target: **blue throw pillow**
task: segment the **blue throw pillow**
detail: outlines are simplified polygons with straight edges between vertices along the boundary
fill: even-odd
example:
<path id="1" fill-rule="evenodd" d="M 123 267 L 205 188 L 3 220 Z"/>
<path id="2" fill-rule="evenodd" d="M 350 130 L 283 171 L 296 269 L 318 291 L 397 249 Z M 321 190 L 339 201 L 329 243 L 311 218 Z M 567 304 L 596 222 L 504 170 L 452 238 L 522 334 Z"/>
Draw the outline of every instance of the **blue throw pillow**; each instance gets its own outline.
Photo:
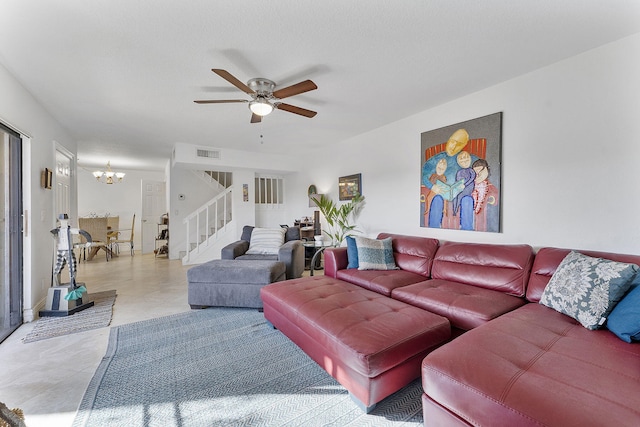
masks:
<path id="1" fill-rule="evenodd" d="M 358 254 L 355 238 L 351 236 L 346 236 L 347 249 L 348 263 L 347 269 L 356 269 L 359 267 Z"/>
<path id="2" fill-rule="evenodd" d="M 608 317 L 607 322 L 607 328 L 625 342 L 640 341 L 640 286 L 635 286 L 616 306 Z"/>

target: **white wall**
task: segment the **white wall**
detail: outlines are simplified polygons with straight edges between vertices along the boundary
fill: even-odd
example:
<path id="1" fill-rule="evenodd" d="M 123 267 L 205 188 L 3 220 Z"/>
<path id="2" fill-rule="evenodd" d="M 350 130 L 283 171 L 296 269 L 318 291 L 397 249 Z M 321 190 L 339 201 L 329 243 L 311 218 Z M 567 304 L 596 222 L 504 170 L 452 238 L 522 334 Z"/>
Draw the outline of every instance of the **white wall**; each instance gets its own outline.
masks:
<path id="1" fill-rule="evenodd" d="M 169 198 L 170 231 L 169 254 L 170 258 L 175 259 L 179 258 L 179 251 L 186 251 L 186 239 L 184 219 L 190 214 L 217 195 L 220 191 L 207 185 L 204 180 L 196 175 L 191 170 L 179 167 L 172 167 L 170 174 L 171 178 L 169 188 L 170 193 Z M 179 193 L 185 196 L 184 200 L 178 200 Z"/>
<path id="2" fill-rule="evenodd" d="M 136 213 L 136 223 L 134 229 L 134 246 L 136 251 L 142 250 L 142 231 L 141 222 L 142 206 L 141 183 L 143 179 L 147 180 L 166 181 L 165 173 L 161 171 L 143 171 L 122 169 L 112 166 L 113 171 L 126 172 L 125 177 L 122 182 L 109 185 L 99 182 L 93 176 L 90 170 L 78 167 L 78 217 L 86 217 L 94 214 L 98 216 L 120 216 L 120 229 L 130 229 L 132 216 Z M 125 231 L 119 238 L 124 239 L 129 239 L 129 231 Z M 77 226 L 77 218 L 72 218 L 73 224 Z"/>
<path id="3" fill-rule="evenodd" d="M 316 160 L 287 181 L 287 212 L 293 218 L 312 215 L 313 209 L 308 208 L 307 187 L 311 184 L 337 199 L 337 180 L 339 176 L 362 173 L 364 194 L 368 200 L 359 224 L 366 235 L 375 235 L 381 231 L 430 236 L 446 240 L 510 243 L 526 242 L 535 246 L 554 246 L 640 253 L 640 231 L 634 216 L 640 209 L 640 199 L 636 196 L 640 183 L 637 165 L 640 149 L 637 137 L 640 133 L 640 55 L 640 33 L 627 38 L 347 140 L 330 144 L 312 157 Z M 503 111 L 502 233 L 485 233 L 419 228 L 420 133 L 492 113 Z M 54 140 L 75 154 L 76 142 L 4 68 L 0 65 L 0 120 L 32 137 L 25 161 L 29 166 L 25 180 L 28 184 L 24 208 L 31 211 L 27 225 L 30 235 L 25 247 L 25 316 L 45 298 L 50 281 L 53 243 L 48 231 L 55 226 L 53 192 L 39 188 L 40 170 L 55 167 Z"/>
<path id="4" fill-rule="evenodd" d="M 31 321 L 37 312 L 37 306 L 42 303 L 46 297 L 47 290 L 51 283 L 53 248 L 54 241 L 49 231 L 55 227 L 54 192 L 40 188 L 40 175 L 43 168 L 55 169 L 55 141 L 74 154 L 77 149 L 76 142 L 31 95 L 1 64 L 0 67 L 0 121 L 15 130 L 31 137 L 25 148 L 23 162 L 26 167 L 23 173 L 24 188 L 23 193 L 24 209 L 27 213 L 25 245 L 24 250 L 24 283 L 23 308 L 25 321 Z M 72 214 L 76 214 L 74 205 Z"/>
<path id="5" fill-rule="evenodd" d="M 528 243 L 535 247 L 554 246 L 640 254 L 640 228 L 635 214 L 640 211 L 638 160 L 640 156 L 640 54 L 640 34 L 616 42 L 358 136 L 329 146 L 315 157 L 320 167 L 306 169 L 292 186 L 298 200 L 294 202 L 302 211 L 306 205 L 306 187 L 314 183 L 320 192 L 328 192 L 336 201 L 338 176 L 361 173 L 366 204 L 359 225 L 366 235 L 374 236 L 382 231 L 435 237 L 444 240 L 498 243 Z M 419 205 L 421 170 L 420 136 L 422 132 L 503 111 L 502 172 L 502 233 L 488 233 L 420 228 L 419 223 Z"/>
<path id="6" fill-rule="evenodd" d="M 213 198 L 218 193 L 209 187 L 188 168 L 180 167 L 172 167 L 170 174 L 169 196 L 170 206 L 170 247 L 169 256 L 173 259 L 179 258 L 179 253 L 186 250 L 186 227 L 183 221 L 187 216 Z M 255 172 L 251 170 L 238 169 L 232 171 L 234 190 L 232 194 L 232 216 L 235 228 L 227 230 L 228 238 L 223 243 L 236 240 L 240 237 L 244 225 L 255 225 L 254 188 L 254 182 Z M 242 184 L 248 184 L 249 190 L 249 202 L 243 201 Z M 212 169 L 216 166 L 211 165 L 200 165 L 199 168 Z M 178 200 L 179 193 L 185 196 L 184 200 Z M 213 255 L 219 257 L 219 252 Z"/>
<path id="7" fill-rule="evenodd" d="M 289 200 L 285 182 L 285 206 L 277 211 L 256 213 L 255 200 L 255 173 L 284 176 L 286 181 L 296 175 L 295 171 L 300 168 L 300 161 L 293 156 L 251 152 L 229 149 L 220 149 L 220 159 L 196 157 L 196 149 L 216 150 L 216 148 L 199 146 L 183 143 L 176 143 L 170 172 L 169 198 L 171 219 L 170 224 L 170 258 L 177 259 L 181 251 L 186 251 L 186 241 L 184 219 L 195 210 L 212 198 L 216 194 L 206 190 L 207 186 L 189 170 L 208 170 L 232 172 L 234 188 L 233 197 L 233 229 L 227 228 L 225 239 L 232 241 L 239 239 L 244 225 L 278 226 L 283 223 L 293 224 L 294 217 L 289 215 L 288 206 Z M 249 200 L 243 201 L 242 184 L 247 184 Z M 220 257 L 217 247 L 212 257 Z M 185 200 L 179 200 L 178 194 L 185 194 Z"/>

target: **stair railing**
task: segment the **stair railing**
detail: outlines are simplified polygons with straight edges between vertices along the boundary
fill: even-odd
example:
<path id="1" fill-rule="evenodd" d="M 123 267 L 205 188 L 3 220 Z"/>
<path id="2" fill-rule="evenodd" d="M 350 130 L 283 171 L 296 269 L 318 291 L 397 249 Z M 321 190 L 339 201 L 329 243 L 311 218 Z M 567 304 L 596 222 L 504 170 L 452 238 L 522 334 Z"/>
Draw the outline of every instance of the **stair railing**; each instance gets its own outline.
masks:
<path id="1" fill-rule="evenodd" d="M 190 256 L 197 254 L 211 243 L 216 240 L 218 232 L 225 229 L 227 225 L 232 219 L 232 194 L 233 186 L 230 186 L 187 216 L 183 221 L 186 226 L 186 253 L 184 261 L 188 262 Z"/>

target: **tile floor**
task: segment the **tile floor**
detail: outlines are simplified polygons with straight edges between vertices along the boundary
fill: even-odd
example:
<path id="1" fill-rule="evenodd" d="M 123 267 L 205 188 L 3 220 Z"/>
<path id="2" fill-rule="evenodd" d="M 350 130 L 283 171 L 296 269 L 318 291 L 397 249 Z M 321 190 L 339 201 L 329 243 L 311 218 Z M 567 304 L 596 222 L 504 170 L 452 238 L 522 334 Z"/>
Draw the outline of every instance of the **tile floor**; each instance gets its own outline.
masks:
<path id="1" fill-rule="evenodd" d="M 20 407 L 25 413 L 27 427 L 62 427 L 71 426 L 77 409 L 88 384 L 106 351 L 110 329 L 107 327 L 26 344 L 21 341 L 34 327 L 34 322 L 21 326 L 0 345 L 0 400 L 10 408 Z M 186 272 L 191 266 L 183 266 L 180 261 L 161 257 L 155 258 L 153 254 L 129 256 L 127 251 L 107 262 L 101 255 L 88 262 L 78 263 L 77 281 L 86 283 L 89 293 L 115 289 L 118 295 L 113 310 L 112 326 L 160 317 L 190 310 L 187 300 Z M 324 274 L 321 269 L 314 274 Z"/>
<path id="2" fill-rule="evenodd" d="M 24 410 L 27 426 L 32 427 L 70 426 L 85 390 L 106 351 L 110 328 L 106 327 L 90 331 L 24 344 L 21 340 L 34 327 L 34 323 L 23 325 L 0 345 L 0 400 L 10 408 L 18 407 Z M 108 262 L 99 255 L 90 262 L 81 262 L 78 267 L 77 280 L 85 283 L 90 293 L 113 289 L 117 290 L 117 296 L 113 311 L 112 326 L 188 311 L 186 272 L 190 266 L 182 266 L 180 261 L 146 255 L 136 254 L 133 258 L 126 252 Z"/>

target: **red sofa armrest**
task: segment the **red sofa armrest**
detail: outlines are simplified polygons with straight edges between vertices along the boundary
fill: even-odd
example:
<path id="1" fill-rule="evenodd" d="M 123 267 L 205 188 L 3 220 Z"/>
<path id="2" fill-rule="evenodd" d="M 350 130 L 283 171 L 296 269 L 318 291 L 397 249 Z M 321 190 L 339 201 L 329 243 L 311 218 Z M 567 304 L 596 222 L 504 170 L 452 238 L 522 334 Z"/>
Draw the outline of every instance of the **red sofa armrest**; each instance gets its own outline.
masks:
<path id="1" fill-rule="evenodd" d="M 340 247 L 336 248 L 329 248 L 324 251 L 324 275 L 336 278 L 338 270 L 346 269 L 348 264 L 347 249 L 346 247 Z"/>

